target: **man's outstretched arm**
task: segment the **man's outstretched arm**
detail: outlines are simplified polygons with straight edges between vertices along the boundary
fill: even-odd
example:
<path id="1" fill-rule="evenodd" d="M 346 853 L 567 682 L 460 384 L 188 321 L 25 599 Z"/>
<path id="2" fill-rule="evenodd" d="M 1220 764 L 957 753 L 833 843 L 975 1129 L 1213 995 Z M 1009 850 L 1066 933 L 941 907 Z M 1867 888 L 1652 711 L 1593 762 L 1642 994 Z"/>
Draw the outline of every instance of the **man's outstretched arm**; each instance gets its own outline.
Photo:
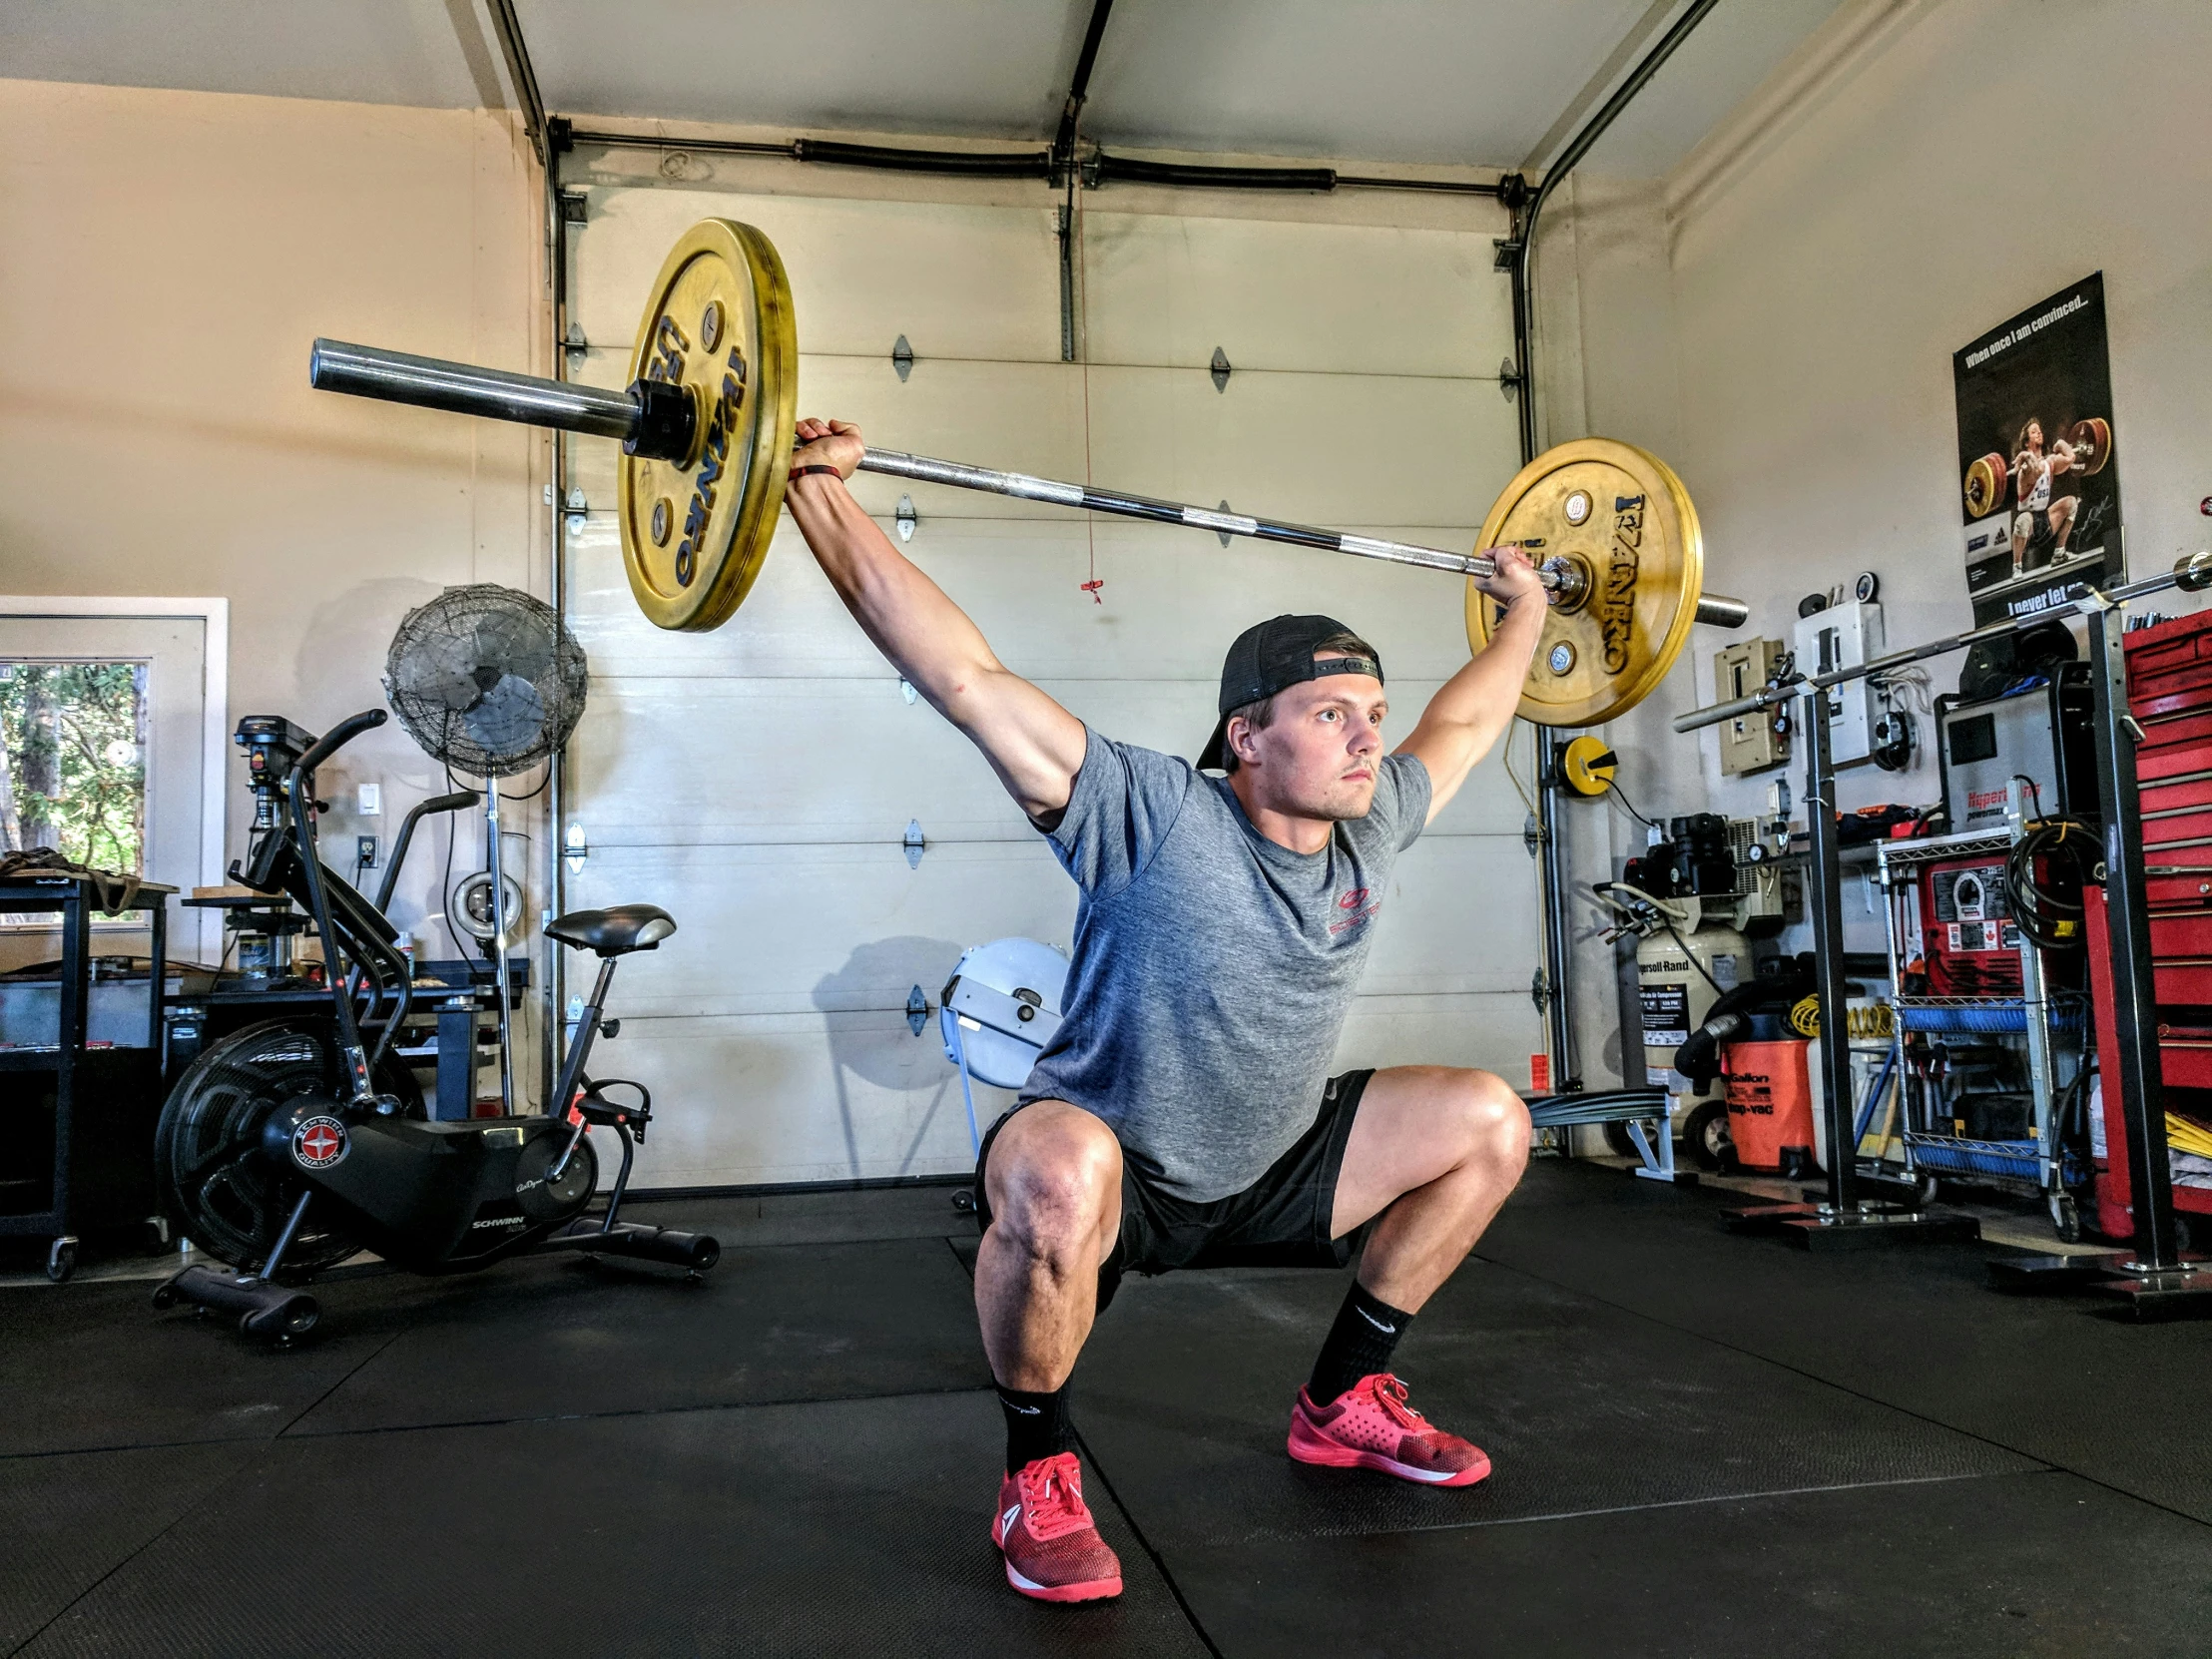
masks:
<path id="1" fill-rule="evenodd" d="M 1504 619 L 1492 634 L 1487 646 L 1436 692 L 1398 753 L 1411 754 L 1422 760 L 1432 780 L 1428 822 L 1432 822 L 1512 720 L 1545 619 L 1548 601 L 1532 563 L 1517 547 L 1496 549 L 1497 575 L 1476 585 L 1507 608 Z"/>
<path id="2" fill-rule="evenodd" d="M 901 676 L 980 749 L 1013 799 L 1032 819 L 1066 808 L 1087 747 L 1084 726 L 1042 691 L 1004 668 L 972 621 L 925 575 L 895 549 L 844 487 L 864 452 L 856 426 L 808 418 L 797 423 L 806 446 L 795 453 L 792 466 L 829 465 L 837 473 L 794 476 L 786 500 L 816 558 L 855 620 Z"/>

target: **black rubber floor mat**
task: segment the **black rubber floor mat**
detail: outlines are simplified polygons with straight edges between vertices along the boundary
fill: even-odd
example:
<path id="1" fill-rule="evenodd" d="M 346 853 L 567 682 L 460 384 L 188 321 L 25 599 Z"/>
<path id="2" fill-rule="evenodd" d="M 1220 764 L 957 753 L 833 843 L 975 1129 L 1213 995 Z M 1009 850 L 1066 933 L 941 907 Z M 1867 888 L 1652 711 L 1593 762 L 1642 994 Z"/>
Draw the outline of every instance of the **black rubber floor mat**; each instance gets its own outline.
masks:
<path id="1" fill-rule="evenodd" d="M 973 1215 L 955 1209 L 952 1202 L 957 1186 L 933 1184 L 905 1187 L 794 1192 L 723 1198 L 679 1198 L 639 1201 L 625 1207 L 624 1216 L 638 1222 L 716 1234 L 726 1247 L 844 1242 L 973 1234 L 976 1230 Z"/>
<path id="2" fill-rule="evenodd" d="M 380 1311 L 347 1324 L 333 1322 L 311 1343 L 282 1354 L 238 1338 L 233 1322 L 180 1310 L 161 1315 L 151 1309 L 147 1284 L 111 1283 L 0 1291 L 0 1455 L 205 1440 L 266 1438 L 280 1431 L 392 1336 Z M 324 1296 L 375 1311 L 389 1298 L 387 1277 L 331 1286 Z"/>
<path id="3" fill-rule="evenodd" d="M 511 1263 L 464 1280 L 384 1280 L 403 1293 L 407 1329 L 302 1420 L 298 1433 L 946 1390 L 989 1386 L 968 1281 L 940 1237 L 729 1251 L 697 1287 L 666 1273 L 554 1257 Z M 333 1290 L 326 1317 L 343 1325 L 350 1316 L 345 1297 Z"/>
<path id="4" fill-rule="evenodd" d="M 255 1457 L 255 1446 L 233 1442 L 86 1453 L 0 1458 L 0 1653 L 11 1653 L 113 1569 L 202 1502 L 216 1496 L 225 1482 Z"/>
<path id="5" fill-rule="evenodd" d="M 1481 1262 L 1469 1262 L 1425 1307 L 1397 1359 L 1416 1407 L 1489 1451 L 1495 1472 L 1474 1487 L 1439 1491 L 1364 1470 L 1319 1469 L 1291 1462 L 1283 1448 L 1290 1406 L 1343 1293 L 1343 1275 L 1289 1271 L 1189 1273 L 1126 1281 L 1075 1372 L 1075 1421 L 1126 1501 L 1162 1550 L 1259 1539 L 1438 1527 L 1872 1481 L 2017 1471 L 2035 1463 L 1751 1358 Z"/>
<path id="6" fill-rule="evenodd" d="M 2201 1659 L 2212 1624 L 2212 1530 L 2062 1473 L 2034 1473 L 1630 1511 L 1565 1520 L 1350 1539 L 1304 1539 L 1170 1553 L 1169 1564 L 1205 1629 L 1232 1659 L 1348 1659 L 1354 1655 L 1560 1656 L 1619 1655 L 1645 1659 L 1858 1659 L 1871 1655 L 1938 1655 L 1945 1659 L 2013 1659 L 2119 1653 Z"/>
<path id="7" fill-rule="evenodd" d="M 1072 1607 L 1036 1605 L 1008 1589 L 988 1534 L 1002 1445 L 1000 1413 L 988 1392 L 280 1441 L 209 1506 L 109 1577 L 24 1650 L 27 1655 L 391 1658 L 409 1655 L 528 1656 L 763 1655 L 1197 1654 L 1204 1651 L 1151 1562 L 1102 1490 L 1090 1494 L 1104 1534 L 1122 1554 L 1126 1591 L 1117 1601 Z"/>
<path id="8" fill-rule="evenodd" d="M 2212 1415 L 2175 1405 L 2198 1396 L 2212 1369 L 2212 1322 L 2141 1326 L 2113 1320 L 2094 1299 L 2004 1296 L 1987 1288 L 1988 1247 L 1921 1246 L 1893 1252 L 1807 1253 L 1772 1240 L 1725 1234 L 1714 1221 L 1720 1195 L 1647 1191 L 1600 1166 L 1537 1166 L 1478 1247 L 1481 1256 L 1730 1344 L 2212 1522 Z"/>

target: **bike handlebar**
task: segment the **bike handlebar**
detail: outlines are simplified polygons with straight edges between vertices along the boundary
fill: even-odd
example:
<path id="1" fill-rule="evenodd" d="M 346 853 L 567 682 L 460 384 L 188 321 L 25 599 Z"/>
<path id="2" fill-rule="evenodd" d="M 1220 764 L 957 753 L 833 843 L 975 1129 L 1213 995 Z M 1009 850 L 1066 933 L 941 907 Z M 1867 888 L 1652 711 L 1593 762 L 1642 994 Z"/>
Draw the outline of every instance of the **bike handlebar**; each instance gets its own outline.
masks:
<path id="1" fill-rule="evenodd" d="M 379 708 L 361 712 L 347 718 L 317 740 L 295 763 L 294 771 L 300 775 L 310 774 L 340 748 L 362 733 L 384 725 L 389 718 L 387 711 Z"/>

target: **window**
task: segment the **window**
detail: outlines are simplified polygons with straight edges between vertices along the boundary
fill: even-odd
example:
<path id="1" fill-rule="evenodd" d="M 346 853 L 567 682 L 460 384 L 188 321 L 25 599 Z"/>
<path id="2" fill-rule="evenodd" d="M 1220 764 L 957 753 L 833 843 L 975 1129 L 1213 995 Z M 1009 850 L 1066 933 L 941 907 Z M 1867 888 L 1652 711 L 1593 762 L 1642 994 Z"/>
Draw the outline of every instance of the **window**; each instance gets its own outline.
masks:
<path id="1" fill-rule="evenodd" d="M 76 863 L 143 874 L 147 830 L 147 662 L 68 662 L 0 659 L 0 847 L 13 850 L 49 845 Z"/>

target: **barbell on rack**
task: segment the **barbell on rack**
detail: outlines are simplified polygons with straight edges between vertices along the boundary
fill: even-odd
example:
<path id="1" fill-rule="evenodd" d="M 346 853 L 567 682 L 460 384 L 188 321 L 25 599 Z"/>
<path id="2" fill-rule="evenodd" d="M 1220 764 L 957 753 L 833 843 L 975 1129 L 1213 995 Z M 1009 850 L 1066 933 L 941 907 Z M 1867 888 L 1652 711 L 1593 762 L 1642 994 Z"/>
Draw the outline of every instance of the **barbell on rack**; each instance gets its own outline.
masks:
<path id="1" fill-rule="evenodd" d="M 631 355 L 629 388 L 616 391 L 318 338 L 310 353 L 310 383 L 321 389 L 618 439 L 623 445 L 617 511 L 627 576 L 640 609 L 659 627 L 697 632 L 719 627 L 737 613 L 759 573 L 778 521 L 795 440 L 799 348 L 792 296 L 780 256 L 763 232 L 731 220 L 709 219 L 689 230 L 672 249 L 650 293 Z M 1741 601 L 1702 592 L 1703 546 L 1696 511 L 1678 477 L 1657 457 L 1626 443 L 1590 438 L 1559 445 L 1525 466 L 1492 506 L 1479 535 L 1481 548 L 1522 547 L 1536 556 L 1551 606 L 1518 712 L 1538 725 L 1595 725 L 1630 709 L 1663 680 L 1698 622 L 1740 627 L 1749 613 Z M 1491 557 L 1348 533 L 870 447 L 858 465 L 872 473 L 1365 557 L 1474 578 L 1494 573 Z M 1485 644 L 1500 612 L 1469 580 L 1464 601 L 1470 648 Z"/>

